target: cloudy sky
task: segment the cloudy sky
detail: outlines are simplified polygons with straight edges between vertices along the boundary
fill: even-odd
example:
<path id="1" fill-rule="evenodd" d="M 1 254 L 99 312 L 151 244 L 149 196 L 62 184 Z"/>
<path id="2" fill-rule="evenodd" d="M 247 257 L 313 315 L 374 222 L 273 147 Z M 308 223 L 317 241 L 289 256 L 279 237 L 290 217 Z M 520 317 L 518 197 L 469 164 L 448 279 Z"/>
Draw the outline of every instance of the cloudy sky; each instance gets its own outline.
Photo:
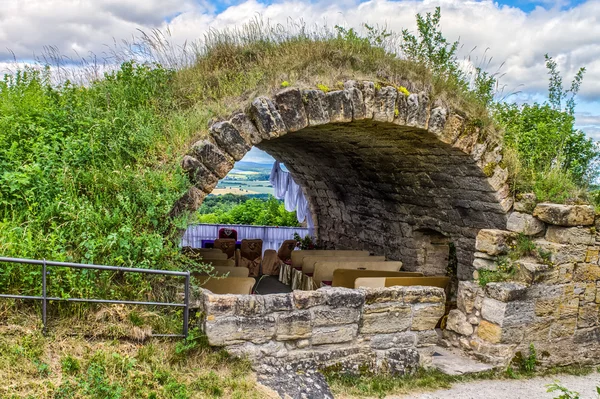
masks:
<path id="1" fill-rule="evenodd" d="M 302 20 L 311 24 L 333 26 L 337 24 L 359 28 L 362 23 L 385 25 L 395 31 L 405 28 L 415 30 L 415 14 L 431 11 L 438 5 L 442 10 L 442 28 L 446 38 L 454 40 L 460 38 L 463 57 L 470 56 L 477 65 L 485 50 L 492 59 L 487 69 L 494 72 L 501 66 L 502 81 L 507 93 L 518 92 L 512 99 L 519 101 L 526 99 L 544 100 L 547 89 L 547 77 L 543 56 L 546 52 L 556 59 L 567 84 L 581 65 L 587 69 L 577 108 L 577 124 L 593 138 L 600 140 L 600 0 L 514 0 L 488 1 L 446 0 L 402 1 L 380 0 L 367 1 L 351 0 L 330 1 L 312 0 L 256 0 L 215 2 L 210 0 L 2 0 L 0 7 L 0 69 L 8 67 L 16 60 L 27 62 L 43 52 L 44 46 L 56 46 L 64 54 L 104 53 L 111 43 L 137 35 L 140 29 L 146 31 L 169 28 L 174 40 L 181 43 L 198 39 L 210 28 L 220 29 L 242 24 L 258 16 L 273 23 L 286 23 L 290 20 Z"/>

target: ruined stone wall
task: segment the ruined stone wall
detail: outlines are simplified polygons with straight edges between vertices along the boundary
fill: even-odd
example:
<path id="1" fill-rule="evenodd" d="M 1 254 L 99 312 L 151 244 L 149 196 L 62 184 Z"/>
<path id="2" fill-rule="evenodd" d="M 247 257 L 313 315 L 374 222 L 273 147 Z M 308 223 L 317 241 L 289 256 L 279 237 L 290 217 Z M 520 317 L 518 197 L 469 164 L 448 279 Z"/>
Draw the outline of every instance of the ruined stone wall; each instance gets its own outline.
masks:
<path id="1" fill-rule="evenodd" d="M 515 210 L 508 219 L 508 230 L 482 230 L 477 237 L 474 278 L 477 278 L 482 269 L 495 269 L 498 258 L 509 251 L 514 234 L 521 233 L 531 237 L 536 247 L 546 254 L 546 259 L 531 256 L 516 260 L 517 270 L 514 281 L 489 283 L 483 289 L 475 282 L 459 282 L 457 308 L 448 315 L 445 337 L 454 345 L 458 346 L 489 362 L 506 365 L 518 351 L 527 356 L 530 343 L 536 348 L 539 360 L 546 365 L 563 365 L 576 363 L 591 364 L 600 364 L 600 268 L 599 261 L 600 241 L 596 226 L 600 221 L 591 206 L 572 206 L 549 204 L 535 204 L 532 199 L 526 197 L 515 205 Z"/>
<path id="2" fill-rule="evenodd" d="M 296 291 L 286 294 L 258 295 L 216 295 L 204 289 L 199 293 L 195 305 L 202 313 L 200 324 L 211 345 L 224 347 L 235 355 L 248 356 L 255 365 L 278 367 L 299 363 L 319 367 L 333 366 L 356 371 L 359 367 L 401 374 L 416 367 L 419 363 L 419 348 L 437 343 L 438 336 L 434 329 L 444 312 L 445 295 L 442 289 L 433 287 L 394 287 L 388 288 L 355 290 L 342 288 L 324 288 L 314 291 Z"/>
<path id="3" fill-rule="evenodd" d="M 460 110 L 454 110 L 441 99 L 433 98 L 428 89 L 404 82 L 410 93 L 393 86 L 380 87 L 373 82 L 346 81 L 343 90 L 324 92 L 320 90 L 289 88 L 270 97 L 256 97 L 247 109 L 211 126 L 209 136 L 194 143 L 182 164 L 194 186 L 175 207 L 173 214 L 198 207 L 202 200 L 245 154 L 253 146 L 259 147 L 285 163 L 309 200 L 318 239 L 326 248 L 365 249 L 393 260 L 403 260 L 406 270 L 419 270 L 417 259 L 423 244 L 415 242 L 415 230 L 429 229 L 444 235 L 456 246 L 459 279 L 471 277 L 475 237 L 479 229 L 504 228 L 506 221 L 506 212 L 512 204 L 500 148 L 494 138 L 483 131 L 481 121 L 472 120 Z"/>

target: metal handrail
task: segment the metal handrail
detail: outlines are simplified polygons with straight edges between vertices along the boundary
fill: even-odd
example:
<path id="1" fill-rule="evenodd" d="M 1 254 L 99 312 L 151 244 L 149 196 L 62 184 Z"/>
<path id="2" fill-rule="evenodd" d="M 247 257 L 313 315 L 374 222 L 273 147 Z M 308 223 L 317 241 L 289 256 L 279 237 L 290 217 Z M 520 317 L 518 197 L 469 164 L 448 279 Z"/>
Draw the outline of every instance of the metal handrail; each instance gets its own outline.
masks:
<path id="1" fill-rule="evenodd" d="M 144 269 L 124 267 L 51 261 L 15 258 L 0 257 L 0 263 L 16 263 L 38 265 L 42 265 L 42 296 L 32 296 L 0 294 L 0 298 L 15 299 L 42 300 L 42 310 L 43 332 L 46 333 L 47 329 L 47 301 L 54 301 L 102 303 L 136 305 L 179 307 L 184 307 L 183 322 L 183 334 L 157 334 L 152 336 L 169 337 L 188 337 L 190 290 L 190 271 L 185 272 L 151 269 Z M 151 274 L 185 277 L 184 298 L 184 303 L 160 302 L 135 301 L 103 299 L 79 298 L 69 298 L 47 297 L 47 266 L 66 267 L 80 269 L 87 269 L 102 270 Z"/>

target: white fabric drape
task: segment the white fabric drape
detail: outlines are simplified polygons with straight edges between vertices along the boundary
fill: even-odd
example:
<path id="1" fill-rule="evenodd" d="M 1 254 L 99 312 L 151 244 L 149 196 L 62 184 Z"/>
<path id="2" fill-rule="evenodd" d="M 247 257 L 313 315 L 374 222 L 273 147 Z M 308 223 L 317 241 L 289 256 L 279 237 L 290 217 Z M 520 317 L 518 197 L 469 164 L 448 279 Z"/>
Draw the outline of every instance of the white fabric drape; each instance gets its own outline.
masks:
<path id="1" fill-rule="evenodd" d="M 272 169 L 269 180 L 274 189 L 274 196 L 278 199 L 283 199 L 288 187 L 289 173 L 283 171 L 280 166 L 279 162 L 275 162 Z"/>
<path id="2" fill-rule="evenodd" d="M 282 170 L 278 161 L 275 161 L 271 173 L 269 180 L 274 189 L 274 196 L 278 199 L 283 199 L 285 209 L 289 212 L 296 210 L 297 219 L 300 224 L 306 220 L 311 235 L 314 229 L 314 225 L 310 211 L 308 202 L 301 188 L 293 179 L 289 173 Z"/>

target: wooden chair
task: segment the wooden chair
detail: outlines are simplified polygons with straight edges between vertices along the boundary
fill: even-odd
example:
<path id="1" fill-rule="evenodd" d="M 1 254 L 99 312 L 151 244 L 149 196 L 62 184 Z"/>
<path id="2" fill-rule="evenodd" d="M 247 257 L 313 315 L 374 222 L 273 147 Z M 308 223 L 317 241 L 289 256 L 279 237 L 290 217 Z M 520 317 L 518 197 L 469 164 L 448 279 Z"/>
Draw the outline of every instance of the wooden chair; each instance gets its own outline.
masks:
<path id="1" fill-rule="evenodd" d="M 313 276 L 313 280 L 316 287 L 320 287 L 322 283 L 329 285 L 332 285 L 333 273 L 337 269 L 375 270 L 386 271 L 399 271 L 402 266 L 402 262 L 398 261 L 389 261 L 383 262 L 379 261 L 369 262 L 366 257 L 364 262 L 340 262 L 333 260 L 323 260 L 316 262 Z"/>
<path id="2" fill-rule="evenodd" d="M 228 259 L 235 259 L 236 244 L 236 240 L 231 238 L 220 238 L 215 240 L 214 245 L 215 249 L 219 249 L 226 254 Z"/>
<path id="3" fill-rule="evenodd" d="M 355 288 L 355 280 L 364 277 L 422 277 L 423 273 L 417 272 L 391 271 L 371 270 L 346 269 L 336 269 L 333 274 L 332 287 L 338 287 Z"/>
<path id="4" fill-rule="evenodd" d="M 381 262 L 386 261 L 385 256 L 368 256 L 348 257 L 342 256 L 344 257 L 327 257 L 327 261 L 331 260 L 338 262 L 366 262 L 364 261 L 373 262 Z M 314 267 L 317 262 L 325 260 L 323 256 L 307 256 L 302 259 L 302 272 L 311 277 L 314 273 Z"/>
<path id="5" fill-rule="evenodd" d="M 213 270 L 211 273 L 212 275 L 217 276 L 238 277 L 249 277 L 249 269 L 244 267 L 226 266 L 214 266 Z M 210 273 L 193 273 L 193 276 L 196 277 L 206 276 Z"/>
<path id="6" fill-rule="evenodd" d="M 248 267 L 250 271 L 250 276 L 254 277 L 259 275 L 262 258 L 262 249 L 263 241 L 260 239 L 243 239 L 241 243 L 241 249 L 236 251 L 236 266 Z"/>
<path id="7" fill-rule="evenodd" d="M 357 257 L 368 256 L 370 255 L 369 251 L 357 250 L 297 250 L 292 252 L 291 257 L 291 263 L 292 267 L 298 270 L 302 270 L 302 261 L 304 257 L 309 256 L 316 256 L 331 257 L 335 256 L 342 257 Z"/>
<path id="8" fill-rule="evenodd" d="M 248 277 L 237 277 L 215 278 L 208 277 L 203 281 L 201 283 L 201 287 L 210 291 L 215 294 L 236 294 L 247 295 L 252 293 L 252 289 L 256 282 L 254 278 Z"/>
<path id="9" fill-rule="evenodd" d="M 220 228 L 218 232 L 218 238 L 221 239 L 232 239 L 237 242 L 237 232 L 235 229 L 225 228 Z"/>
<path id="10" fill-rule="evenodd" d="M 198 259 L 202 262 L 206 262 L 204 263 L 214 260 L 226 260 L 228 259 L 227 254 L 224 253 L 219 250 L 219 252 L 209 252 L 203 253 L 198 256 Z"/>
<path id="11" fill-rule="evenodd" d="M 235 260 L 231 259 L 206 259 L 201 262 L 210 264 L 214 267 L 235 267 Z"/>
<path id="12" fill-rule="evenodd" d="M 377 288 L 397 286 L 431 286 L 446 289 L 450 281 L 450 277 L 443 277 L 438 277 L 365 277 L 357 278 L 355 282 L 355 288 L 363 287 L 370 288 Z"/>
<path id="13" fill-rule="evenodd" d="M 281 245 L 277 253 L 277 257 L 284 263 L 289 264 L 291 264 L 291 257 L 296 247 L 296 241 L 294 240 L 285 240 Z"/>
<path id="14" fill-rule="evenodd" d="M 285 240 L 281 245 L 278 251 L 276 252 L 270 249 L 269 250 L 265 250 L 262 261 L 262 274 L 269 275 L 279 275 L 280 268 L 284 264 L 291 264 L 291 254 L 294 249 L 296 244 L 296 240 Z"/>

